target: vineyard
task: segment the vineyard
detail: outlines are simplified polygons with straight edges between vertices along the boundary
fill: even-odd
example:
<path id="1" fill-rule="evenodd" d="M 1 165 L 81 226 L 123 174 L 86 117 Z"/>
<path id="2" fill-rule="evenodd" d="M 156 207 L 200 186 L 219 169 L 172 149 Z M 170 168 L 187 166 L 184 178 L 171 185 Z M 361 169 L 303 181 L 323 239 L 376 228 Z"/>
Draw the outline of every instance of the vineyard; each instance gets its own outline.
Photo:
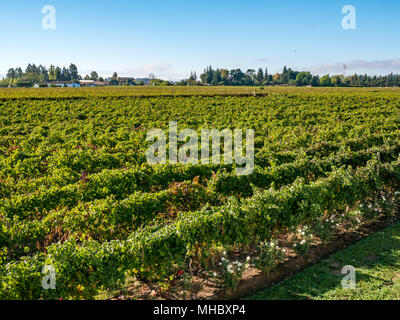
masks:
<path id="1" fill-rule="evenodd" d="M 275 267 L 282 258 L 282 250 L 265 248 L 265 243 L 274 243 L 281 233 L 297 234 L 289 247 L 300 254 L 309 248 L 312 236 L 327 242 L 335 228 L 373 221 L 377 216 L 395 211 L 391 206 L 399 203 L 400 167 L 400 93 L 399 89 L 303 88 L 188 88 L 156 88 L 0 89 L 0 299 L 92 299 L 103 292 L 123 285 L 130 276 L 141 282 L 167 283 L 185 273 L 192 274 L 199 270 L 207 270 L 222 282 L 221 286 L 235 285 L 242 269 L 223 263 L 234 252 L 257 252 L 256 258 L 248 257 L 247 262 L 267 272 Z M 231 164 L 188 165 L 178 164 L 148 165 L 146 161 L 146 133 L 155 127 L 168 131 L 169 121 L 177 121 L 180 129 L 255 129 L 255 169 L 250 175 L 237 176 Z M 42 289 L 43 268 L 46 264 L 53 266 L 56 272 L 56 290 Z"/>

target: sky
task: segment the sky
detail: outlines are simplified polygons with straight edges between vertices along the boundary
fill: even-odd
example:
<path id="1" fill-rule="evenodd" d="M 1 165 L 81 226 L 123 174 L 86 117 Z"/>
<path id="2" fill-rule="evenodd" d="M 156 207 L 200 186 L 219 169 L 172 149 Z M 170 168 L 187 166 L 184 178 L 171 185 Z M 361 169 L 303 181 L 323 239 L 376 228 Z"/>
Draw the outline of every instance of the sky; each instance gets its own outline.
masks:
<path id="1" fill-rule="evenodd" d="M 122 76 L 145 77 L 150 73 L 167 80 L 177 80 L 188 77 L 191 70 L 199 74 L 208 66 L 231 69 L 240 68 L 244 71 L 248 69 L 268 68 L 270 74 L 281 71 L 284 65 L 296 70 L 304 70 L 319 74 L 356 73 L 383 74 L 400 72 L 400 0 L 350 0 L 346 1 L 328 0 L 212 0 L 63 0 L 16 0 L 0 2 L 0 77 L 11 67 L 21 66 L 24 70 L 28 63 L 67 66 L 72 62 L 76 64 L 82 76 L 94 70 L 102 76 L 111 76 L 114 71 Z M 56 29 L 44 29 L 42 25 L 42 8 L 47 5 L 55 6 L 56 14 Z M 344 5 L 352 5 L 355 9 L 355 29 L 343 29 L 342 20 L 346 15 L 341 12 Z"/>

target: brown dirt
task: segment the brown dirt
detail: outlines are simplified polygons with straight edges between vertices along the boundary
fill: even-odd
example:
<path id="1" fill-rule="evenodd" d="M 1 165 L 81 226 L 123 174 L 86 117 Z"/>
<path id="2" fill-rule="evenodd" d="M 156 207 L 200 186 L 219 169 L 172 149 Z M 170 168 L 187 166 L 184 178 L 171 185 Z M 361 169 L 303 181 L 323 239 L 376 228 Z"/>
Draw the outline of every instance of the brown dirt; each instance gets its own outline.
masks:
<path id="1" fill-rule="evenodd" d="M 354 243 L 376 232 L 384 229 L 391 225 L 392 221 L 387 219 L 383 219 L 374 223 L 360 227 L 359 230 L 351 232 L 340 231 L 327 245 L 321 245 L 311 248 L 305 256 L 291 258 L 277 268 L 277 270 L 273 271 L 267 276 L 259 270 L 252 268 L 248 269 L 235 291 L 225 293 L 221 292 L 216 292 L 211 295 L 205 295 L 199 294 L 199 298 L 210 299 L 236 299 L 245 297 L 269 287 L 300 271 L 305 268 L 316 263 L 328 255 L 345 248 Z"/>
<path id="2" fill-rule="evenodd" d="M 267 275 L 260 270 L 250 266 L 244 273 L 243 276 L 235 290 L 225 291 L 212 279 L 208 275 L 206 272 L 200 271 L 195 274 L 185 281 L 178 279 L 172 282 L 171 289 L 163 292 L 157 285 L 136 284 L 127 288 L 125 292 L 118 295 L 116 299 L 136 299 L 177 300 L 223 300 L 244 298 L 269 287 L 300 271 L 305 268 L 316 263 L 332 253 L 345 248 L 354 243 L 376 232 L 384 229 L 393 224 L 393 217 L 382 216 L 378 221 L 371 223 L 362 225 L 356 230 L 349 231 L 342 227 L 325 246 L 321 241 L 316 240 L 305 256 L 298 256 L 290 248 L 283 246 L 287 242 L 290 235 L 281 235 L 279 241 L 281 248 L 285 247 L 288 256 L 285 262 L 281 264 Z M 333 274 L 341 274 L 340 266 L 331 264 Z M 373 255 L 366 259 L 377 259 Z M 241 254 L 241 256 L 251 255 L 251 252 L 247 252 L 246 255 Z"/>

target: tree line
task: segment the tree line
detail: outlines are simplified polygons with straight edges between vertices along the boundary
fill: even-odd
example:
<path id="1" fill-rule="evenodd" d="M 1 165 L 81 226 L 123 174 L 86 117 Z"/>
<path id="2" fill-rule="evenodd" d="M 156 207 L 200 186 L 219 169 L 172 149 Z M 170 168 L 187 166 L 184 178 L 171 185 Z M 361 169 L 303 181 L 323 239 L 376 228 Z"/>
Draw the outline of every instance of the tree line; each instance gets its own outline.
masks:
<path id="1" fill-rule="evenodd" d="M 75 64 L 71 63 L 69 67 L 60 67 L 52 65 L 48 68 L 42 65 L 37 66 L 36 64 L 29 64 L 23 72 L 22 67 L 10 68 L 7 73 L 6 77 L 0 80 L 0 87 L 6 87 L 10 86 L 15 87 L 29 87 L 35 84 L 43 84 L 43 86 L 47 86 L 47 82 L 59 81 L 64 82 L 86 80 L 90 80 L 104 82 L 104 78 L 100 77 L 96 71 L 92 71 L 90 74 L 83 77 L 79 74 L 77 66 Z M 132 77 L 120 78 L 115 71 L 108 82 L 109 85 L 143 85 L 145 81 L 137 81 Z M 159 85 L 163 84 L 163 80 L 155 79 L 152 74 L 155 85 Z"/>
<path id="2" fill-rule="evenodd" d="M 196 72 L 191 72 L 190 77 L 177 82 L 167 81 L 155 78 L 151 73 L 148 80 L 150 85 L 163 86 L 175 85 L 188 86 L 201 85 L 224 86 L 270 86 L 277 85 L 327 87 L 331 86 L 340 87 L 400 87 L 400 75 L 392 73 L 384 76 L 378 76 L 360 75 L 356 74 L 348 76 L 342 75 L 325 75 L 321 77 L 304 71 L 295 71 L 290 68 L 284 67 L 281 73 L 269 74 L 268 69 L 259 68 L 258 71 L 249 68 L 245 73 L 240 69 L 234 69 L 230 70 L 222 68 L 213 69 L 210 65 L 204 71 L 198 78 Z M 24 72 L 21 67 L 9 69 L 5 77 L 0 82 L 0 86 L 12 86 L 16 87 L 23 86 L 31 86 L 35 83 L 39 83 L 55 81 L 76 81 L 85 80 L 104 81 L 103 77 L 99 77 L 98 73 L 94 71 L 82 78 L 76 65 L 71 63 L 69 67 L 60 67 L 51 65 L 48 69 L 42 65 L 28 64 Z M 108 84 L 111 85 L 143 85 L 144 81 L 136 81 L 134 77 L 126 78 L 120 78 L 115 71 Z"/>
<path id="3" fill-rule="evenodd" d="M 28 64 L 24 72 L 21 67 L 11 68 L 8 71 L 5 78 L 1 81 L 3 85 L 20 86 L 28 86 L 34 83 L 38 83 L 48 81 L 78 81 L 82 79 L 78 72 L 78 68 L 75 64 L 71 63 L 69 67 L 60 67 L 51 65 L 48 69 L 42 65 L 37 66 L 34 64 Z"/>
<path id="4" fill-rule="evenodd" d="M 309 72 L 299 71 L 295 71 L 285 66 L 281 73 L 269 74 L 267 69 L 264 71 L 261 67 L 257 71 L 253 69 L 248 69 L 245 73 L 240 69 L 214 69 L 209 65 L 198 78 L 195 72 L 191 72 L 190 77 L 186 80 L 184 80 L 186 85 L 202 85 L 225 86 L 257 86 L 280 85 L 303 86 L 318 86 L 327 87 L 331 86 L 342 87 L 400 87 L 400 75 L 391 74 L 384 76 L 380 76 L 358 75 L 356 74 L 348 76 L 342 75 L 325 75 L 321 77 L 317 75 L 313 75 Z"/>

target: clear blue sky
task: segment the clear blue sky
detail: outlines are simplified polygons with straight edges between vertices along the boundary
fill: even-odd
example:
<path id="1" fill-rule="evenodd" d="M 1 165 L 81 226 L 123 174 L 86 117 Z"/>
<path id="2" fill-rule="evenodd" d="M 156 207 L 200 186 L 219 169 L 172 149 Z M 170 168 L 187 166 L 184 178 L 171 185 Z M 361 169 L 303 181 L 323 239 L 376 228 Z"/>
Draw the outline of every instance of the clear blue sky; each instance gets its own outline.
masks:
<path id="1" fill-rule="evenodd" d="M 150 72 L 165 79 L 176 79 L 187 77 L 192 69 L 200 73 L 206 66 L 249 69 L 248 68 L 268 67 L 271 72 L 280 71 L 284 65 L 297 69 L 311 70 L 316 73 L 337 73 L 343 64 L 347 65 L 350 72 L 386 73 L 391 72 L 400 73 L 400 0 L 350 0 L 346 1 L 328 0 L 281 0 L 277 1 L 263 0 L 195 0 L 48 0 L 16 0 L 0 2 L 0 38 L 2 46 L 0 52 L 0 76 L 11 67 L 20 66 L 25 68 L 28 62 L 46 65 L 68 65 L 74 61 L 82 75 L 96 69 L 100 75 L 107 76 L 116 70 L 120 75 L 145 76 Z M 356 30 L 345 30 L 341 28 L 342 7 L 349 4 L 356 8 Z M 54 5 L 56 9 L 56 19 L 57 25 L 55 30 L 43 30 L 41 21 L 43 17 L 41 10 L 44 5 Z"/>

